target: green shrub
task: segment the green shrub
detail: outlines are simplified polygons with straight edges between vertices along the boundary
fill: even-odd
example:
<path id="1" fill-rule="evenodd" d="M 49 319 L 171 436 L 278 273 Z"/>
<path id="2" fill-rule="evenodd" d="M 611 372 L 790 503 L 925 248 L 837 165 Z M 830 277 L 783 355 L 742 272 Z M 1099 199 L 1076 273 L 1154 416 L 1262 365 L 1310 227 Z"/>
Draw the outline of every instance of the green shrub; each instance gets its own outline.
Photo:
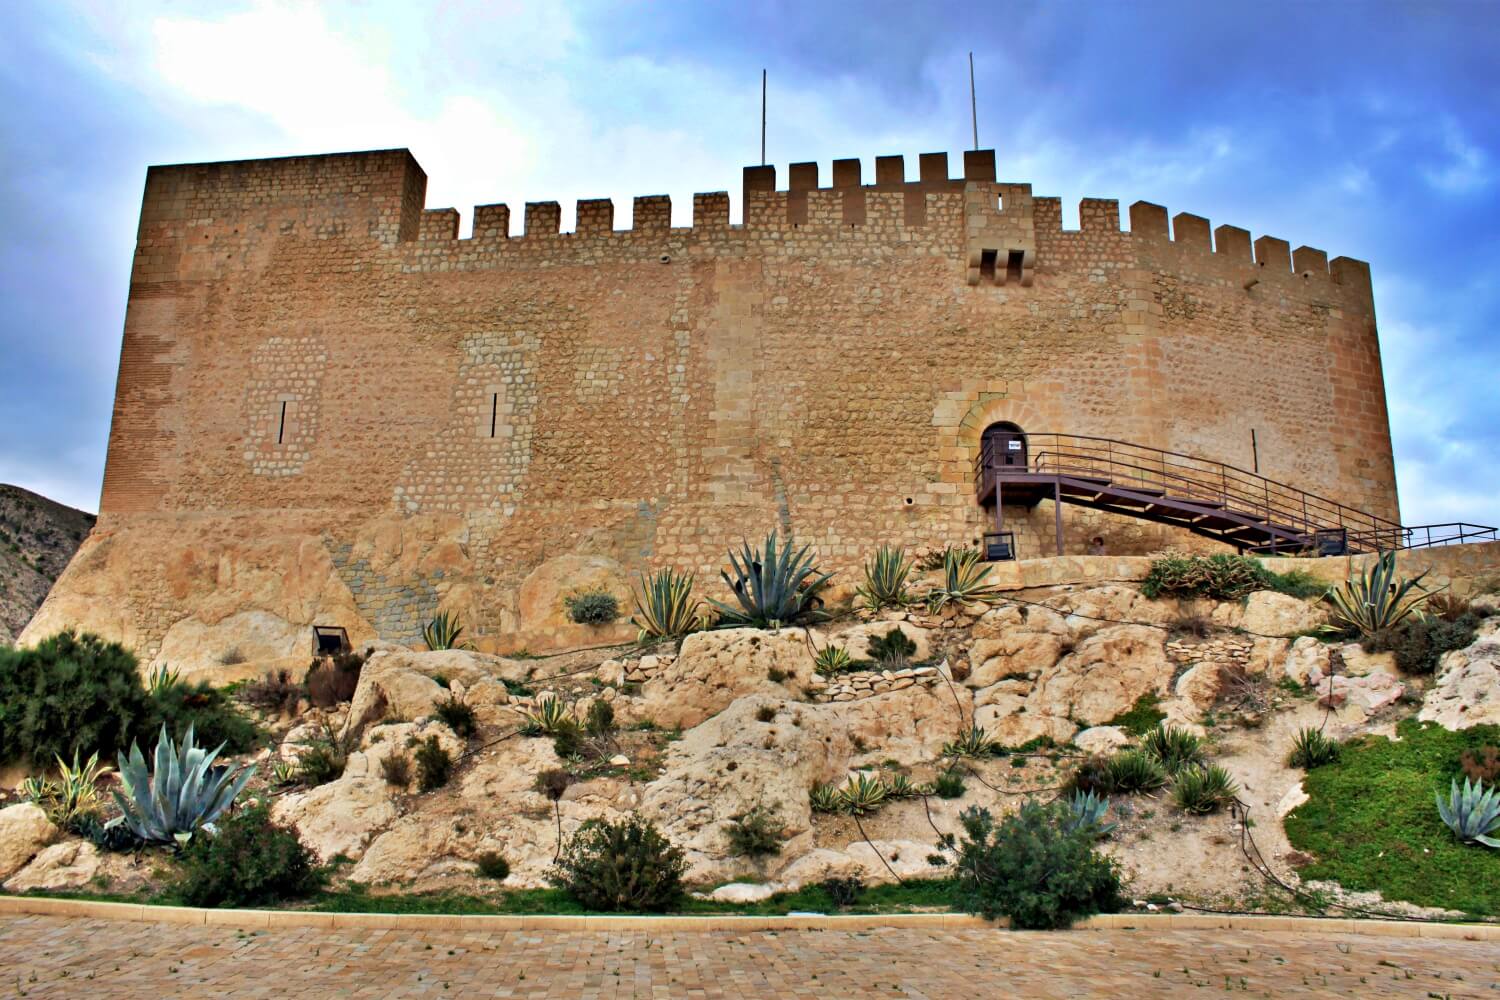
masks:
<path id="1" fill-rule="evenodd" d="M 613 823 L 595 819 L 586 821 L 566 846 L 548 877 L 553 883 L 567 891 L 587 908 L 604 911 L 662 912 L 675 905 L 683 895 L 682 879 L 688 867 L 683 851 L 673 845 L 650 823 L 634 815 Z"/>
<path id="2" fill-rule="evenodd" d="M 381 764 L 382 774 L 387 784 L 404 790 L 409 785 L 411 773 L 410 759 L 403 753 L 393 753 L 381 758 Z"/>
<path id="3" fill-rule="evenodd" d="M 1111 772 L 1113 758 L 1100 754 L 1091 754 L 1081 763 L 1070 777 L 1064 790 L 1071 793 L 1092 793 L 1100 795 L 1108 795 L 1117 791 Z"/>
<path id="4" fill-rule="evenodd" d="M 419 787 L 422 792 L 428 792 L 445 786 L 451 777 L 453 762 L 447 750 L 443 748 L 434 734 L 418 745 L 414 755 L 418 771 Z"/>
<path id="5" fill-rule="evenodd" d="M 194 838 L 183 853 L 181 874 L 173 889 L 186 905 L 204 907 L 234 907 L 259 906 L 304 897 L 318 890 L 323 880 L 311 856 L 292 829 L 272 822 L 267 805 L 253 803 L 220 824 L 216 835 Z"/>
<path id="6" fill-rule="evenodd" d="M 619 601 L 611 594 L 604 591 L 587 591 L 570 595 L 564 597 L 564 604 L 570 620 L 577 624 L 600 625 L 612 623 L 619 617 Z"/>
<path id="7" fill-rule="evenodd" d="M 1141 587 L 1142 595 L 1152 599 L 1161 597 L 1204 598 L 1219 600 L 1236 600 L 1258 590 L 1270 589 L 1273 575 L 1256 559 L 1237 555 L 1217 554 L 1209 556 L 1170 556 L 1152 561 Z"/>
<path id="8" fill-rule="evenodd" d="M 882 669 L 903 669 L 909 665 L 911 656 L 916 652 L 918 645 L 899 628 L 894 626 L 882 636 L 871 637 L 868 642 L 869 657 Z"/>
<path id="9" fill-rule="evenodd" d="M 446 698 L 437 702 L 434 707 L 434 715 L 462 739 L 467 739 L 475 733 L 477 726 L 476 716 L 474 708 L 451 694 Z"/>
<path id="10" fill-rule="evenodd" d="M 204 681 L 195 685 L 177 684 L 159 688 L 148 696 L 145 715 L 139 728 L 141 732 L 155 732 L 164 726 L 168 732 L 179 733 L 192 726 L 204 746 L 224 745 L 225 752 L 239 754 L 253 750 L 261 741 L 262 733 L 252 720 L 239 710 L 233 698 L 225 691 Z"/>
<path id="11" fill-rule="evenodd" d="M 1182 811 L 1194 814 L 1206 814 L 1214 812 L 1231 802 L 1238 793 L 1238 786 L 1225 769 L 1217 765 L 1184 768 L 1175 776 L 1173 788 L 1173 803 Z"/>
<path id="12" fill-rule="evenodd" d="M 819 571 L 807 545 L 794 552 L 790 543 L 783 543 L 779 550 L 776 533 L 771 532 L 761 548 L 753 548 L 746 542 L 739 553 L 729 552 L 732 574 L 722 570 L 721 577 L 737 599 L 736 607 L 711 599 L 710 603 L 719 613 L 718 628 L 741 627 L 772 628 L 802 624 L 826 619 L 820 594 L 833 576 Z"/>
<path id="13" fill-rule="evenodd" d="M 280 669 L 273 674 L 269 672 L 259 680 L 248 682 L 237 691 L 236 697 L 247 704 L 265 711 L 290 714 L 294 712 L 306 692 L 305 685 L 292 682 L 290 670 Z"/>
<path id="14" fill-rule="evenodd" d="M 1500 747 L 1492 745 L 1463 750 L 1459 756 L 1459 765 L 1462 772 L 1469 780 L 1494 786 L 1500 783 Z"/>
<path id="15" fill-rule="evenodd" d="M 863 879 L 858 876 L 828 877 L 817 884 L 826 893 L 834 907 L 841 910 L 854 905 L 863 893 L 866 887 Z"/>
<path id="16" fill-rule="evenodd" d="M 347 764 L 349 754 L 357 747 L 357 740 L 352 733 L 341 734 L 325 719 L 314 736 L 307 739 L 297 759 L 297 782 L 311 786 L 325 784 L 341 777 Z"/>
<path id="17" fill-rule="evenodd" d="M 934 794 L 945 799 L 955 799 L 963 796 L 966 790 L 965 782 L 960 771 L 954 767 L 940 771 L 934 780 L 932 787 Z"/>
<path id="18" fill-rule="evenodd" d="M 476 859 L 477 872 L 480 876 L 498 881 L 504 881 L 510 874 L 510 865 L 506 858 L 498 852 L 490 851 L 479 854 Z"/>
<path id="19" fill-rule="evenodd" d="M 1095 837 L 1091 829 L 1068 833 L 1069 811 L 1065 803 L 1042 804 L 1031 799 L 997 825 L 988 810 L 971 806 L 959 815 L 964 835 L 959 843 L 954 903 L 956 908 L 992 919 L 1007 915 L 1014 929 L 1050 929 L 1067 927 L 1080 918 L 1120 908 L 1120 876 L 1116 863 L 1095 851 Z"/>
<path id="20" fill-rule="evenodd" d="M 758 804 L 747 812 L 732 819 L 726 827 L 726 835 L 735 854 L 751 857 L 779 854 L 781 850 L 784 826 L 776 812 Z"/>
<path id="21" fill-rule="evenodd" d="M 606 738 L 616 731 L 614 708 L 610 703 L 601 699 L 595 699 L 590 705 L 586 715 L 585 728 L 589 735 L 596 738 Z"/>
<path id="22" fill-rule="evenodd" d="M 1148 732 L 1142 740 L 1142 750 L 1161 765 L 1170 774 L 1175 774 L 1186 766 L 1202 763 L 1205 755 L 1201 739 L 1187 730 L 1169 725 L 1161 725 Z"/>
<path id="23" fill-rule="evenodd" d="M 57 758 L 71 759 L 75 753 L 86 755 L 97 752 L 106 757 L 115 754 L 141 729 L 149 708 L 135 657 L 118 643 L 107 642 L 96 635 L 69 630 L 45 639 L 32 648 L 0 648 L 0 760 L 44 767 Z"/>
<path id="24" fill-rule="evenodd" d="M 1110 758 L 1105 775 L 1109 792 L 1133 793 L 1156 790 L 1164 786 L 1168 779 L 1167 772 L 1155 758 L 1142 750 L 1130 750 Z"/>
<path id="25" fill-rule="evenodd" d="M 1302 570 L 1294 570 L 1284 573 L 1270 572 L 1269 588 L 1279 593 L 1305 600 L 1324 597 L 1331 588 L 1330 584 Z"/>
<path id="26" fill-rule="evenodd" d="M 1301 729 L 1295 739 L 1288 761 L 1289 766 L 1307 770 L 1337 761 L 1340 755 L 1340 744 L 1324 735 L 1321 730 L 1309 727 Z"/>
<path id="27" fill-rule="evenodd" d="M 1408 674 L 1430 674 L 1436 671 L 1441 657 L 1449 651 L 1464 648 L 1473 643 L 1476 637 L 1479 619 L 1471 614 L 1463 614 L 1453 621 L 1434 616 L 1410 616 L 1396 626 L 1367 635 L 1361 641 L 1362 648 L 1369 652 L 1393 651 L 1397 667 Z"/>
<path id="28" fill-rule="evenodd" d="M 1147 692 L 1138 698 L 1132 708 L 1114 717 L 1105 724 L 1120 727 L 1135 736 L 1142 737 L 1156 728 L 1166 717 L 1165 713 L 1159 709 L 1159 696 L 1154 692 Z"/>

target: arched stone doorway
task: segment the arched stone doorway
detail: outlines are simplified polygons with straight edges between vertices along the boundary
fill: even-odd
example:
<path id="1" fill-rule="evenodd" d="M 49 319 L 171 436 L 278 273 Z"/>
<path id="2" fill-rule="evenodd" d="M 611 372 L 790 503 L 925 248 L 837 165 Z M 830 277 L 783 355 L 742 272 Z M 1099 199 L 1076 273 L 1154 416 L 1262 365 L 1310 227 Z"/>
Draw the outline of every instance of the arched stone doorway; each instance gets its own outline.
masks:
<path id="1" fill-rule="evenodd" d="M 998 421 L 987 426 L 981 437 L 981 455 L 985 469 L 1000 466 L 1014 466 L 1025 467 L 1028 461 L 1026 436 L 1021 427 L 1011 421 Z"/>

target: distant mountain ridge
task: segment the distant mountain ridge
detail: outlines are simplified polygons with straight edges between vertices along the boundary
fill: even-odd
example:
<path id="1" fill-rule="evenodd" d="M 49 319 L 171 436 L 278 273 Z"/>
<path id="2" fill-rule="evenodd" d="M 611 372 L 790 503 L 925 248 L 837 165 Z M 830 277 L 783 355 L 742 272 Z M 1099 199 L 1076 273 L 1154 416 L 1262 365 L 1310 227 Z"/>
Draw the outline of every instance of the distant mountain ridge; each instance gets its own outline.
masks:
<path id="1" fill-rule="evenodd" d="M 0 643 L 12 643 L 32 617 L 96 521 L 96 516 L 61 504 L 16 486 L 0 484 Z"/>

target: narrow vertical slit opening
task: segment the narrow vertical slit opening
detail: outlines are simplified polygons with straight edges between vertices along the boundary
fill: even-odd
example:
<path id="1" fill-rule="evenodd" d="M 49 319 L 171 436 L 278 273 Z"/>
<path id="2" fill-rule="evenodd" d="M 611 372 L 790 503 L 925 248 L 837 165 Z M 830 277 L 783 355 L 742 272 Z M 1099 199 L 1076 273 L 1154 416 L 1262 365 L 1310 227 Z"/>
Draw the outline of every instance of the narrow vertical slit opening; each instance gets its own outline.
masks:
<path id="1" fill-rule="evenodd" d="M 284 399 L 281 403 L 277 440 L 277 444 L 283 444 L 286 422 L 287 403 Z"/>
<path id="2" fill-rule="evenodd" d="M 489 435 L 491 438 L 495 437 L 497 428 L 498 406 L 498 393 L 492 393 L 491 396 L 492 401 L 491 412 L 490 431 Z"/>

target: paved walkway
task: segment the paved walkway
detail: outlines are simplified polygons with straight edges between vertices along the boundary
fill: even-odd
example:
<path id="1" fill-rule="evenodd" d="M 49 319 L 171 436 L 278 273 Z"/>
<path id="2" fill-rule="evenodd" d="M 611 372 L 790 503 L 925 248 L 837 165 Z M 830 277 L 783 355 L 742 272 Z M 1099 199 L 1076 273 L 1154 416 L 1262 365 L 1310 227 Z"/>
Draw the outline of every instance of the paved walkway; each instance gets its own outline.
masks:
<path id="1" fill-rule="evenodd" d="M 738 932 L 498 932 L 292 929 L 246 932 L 228 928 L 29 916 L 0 918 L 0 997 L 239 998 L 294 996 L 308 1000 L 391 997 L 706 998 L 860 997 L 939 998 L 1175 996 L 1189 989 L 1260 996 L 1500 997 L 1500 947 L 1493 943 L 1384 937 L 1189 930 L 1020 933 L 991 929 Z"/>

